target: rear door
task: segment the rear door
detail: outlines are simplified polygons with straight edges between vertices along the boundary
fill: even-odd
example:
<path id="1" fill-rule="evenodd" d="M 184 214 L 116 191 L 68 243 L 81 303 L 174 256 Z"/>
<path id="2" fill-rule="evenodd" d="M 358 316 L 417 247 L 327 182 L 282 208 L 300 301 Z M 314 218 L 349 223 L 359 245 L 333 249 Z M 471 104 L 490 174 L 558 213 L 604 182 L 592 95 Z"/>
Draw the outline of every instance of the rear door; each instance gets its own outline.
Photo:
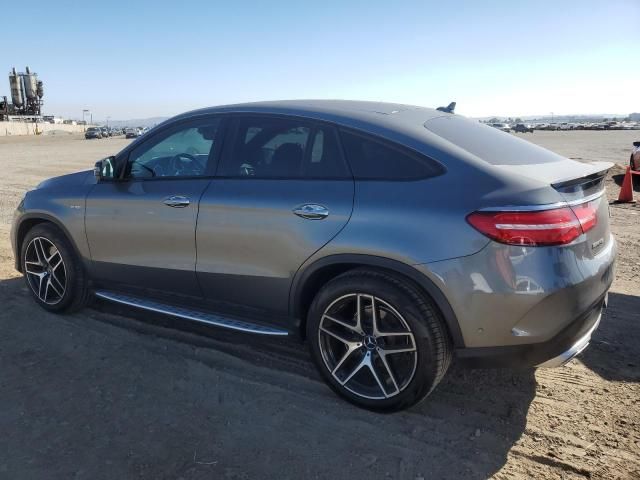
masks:
<path id="1" fill-rule="evenodd" d="M 86 232 L 92 258 L 92 277 L 99 280 L 192 295 L 201 295 L 195 272 L 196 255 L 195 232 L 199 199 L 211 180 L 218 143 L 217 138 L 221 123 L 219 118 L 209 117 L 177 123 L 157 132 L 131 150 L 123 160 L 121 178 L 98 183 L 88 195 L 86 206 Z"/>
<path id="2" fill-rule="evenodd" d="M 206 297 L 211 300 L 281 313 L 287 313 L 289 291 L 294 274 L 304 261 L 332 239 L 348 222 L 353 206 L 354 183 L 340 150 L 335 129 L 331 125 L 317 124 L 299 119 L 260 115 L 262 116 L 234 116 L 216 177 L 202 196 L 196 234 L 198 252 L 197 275 Z"/>

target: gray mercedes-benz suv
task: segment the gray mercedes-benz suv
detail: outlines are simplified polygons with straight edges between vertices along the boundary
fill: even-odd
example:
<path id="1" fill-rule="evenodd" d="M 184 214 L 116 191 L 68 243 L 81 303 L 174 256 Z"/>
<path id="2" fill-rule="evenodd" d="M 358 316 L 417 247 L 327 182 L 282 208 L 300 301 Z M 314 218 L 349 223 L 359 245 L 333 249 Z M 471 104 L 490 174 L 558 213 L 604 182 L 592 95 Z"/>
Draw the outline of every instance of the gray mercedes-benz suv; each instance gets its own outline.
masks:
<path id="1" fill-rule="evenodd" d="M 389 411 L 408 407 L 427 396 L 443 377 L 453 356 L 472 366 L 561 366 L 585 348 L 598 324 L 612 279 L 616 245 L 610 231 L 603 181 L 610 164 L 587 164 L 569 160 L 501 131 L 451 113 L 407 105 L 341 101 L 281 101 L 207 108 L 180 115 L 159 125 L 115 155 L 98 162 L 94 170 L 49 179 L 25 195 L 16 212 L 11 236 L 18 270 L 22 271 L 36 302 L 51 312 L 76 311 L 94 296 L 143 309 L 254 334 L 298 336 L 307 339 L 314 362 L 329 385 L 348 400 L 366 408 Z"/>

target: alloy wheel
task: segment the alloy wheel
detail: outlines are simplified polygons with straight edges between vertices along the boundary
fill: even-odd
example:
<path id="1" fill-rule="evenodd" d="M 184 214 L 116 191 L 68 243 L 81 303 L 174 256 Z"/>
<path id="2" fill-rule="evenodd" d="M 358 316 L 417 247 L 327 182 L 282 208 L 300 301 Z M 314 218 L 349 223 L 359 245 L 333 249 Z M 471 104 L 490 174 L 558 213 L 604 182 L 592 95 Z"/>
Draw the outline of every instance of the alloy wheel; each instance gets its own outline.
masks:
<path id="1" fill-rule="evenodd" d="M 352 293 L 340 297 L 332 302 L 324 312 L 320 321 L 318 338 L 320 350 L 325 366 L 338 383 L 353 394 L 368 399 L 387 399 L 397 395 L 408 386 L 415 375 L 418 357 L 415 339 L 409 325 L 399 312 L 387 302 L 375 296 L 361 293 Z"/>
<path id="2" fill-rule="evenodd" d="M 67 274 L 65 265 L 61 254 L 58 248 L 49 240 L 43 237 L 36 237 L 31 240 L 26 249 L 24 263 L 24 271 L 27 277 L 29 285 L 36 296 L 43 302 L 49 305 L 54 305 L 60 302 L 64 296 L 67 286 Z"/>

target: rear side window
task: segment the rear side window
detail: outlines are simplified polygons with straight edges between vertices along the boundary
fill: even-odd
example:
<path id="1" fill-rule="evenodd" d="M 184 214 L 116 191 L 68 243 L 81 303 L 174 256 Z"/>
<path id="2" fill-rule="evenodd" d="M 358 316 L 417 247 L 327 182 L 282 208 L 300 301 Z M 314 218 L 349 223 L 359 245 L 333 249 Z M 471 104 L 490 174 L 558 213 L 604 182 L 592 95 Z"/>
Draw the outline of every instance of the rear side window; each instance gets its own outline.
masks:
<path id="1" fill-rule="evenodd" d="M 351 177 L 340 153 L 335 132 L 332 127 L 310 124 L 300 120 L 271 117 L 243 117 L 235 121 L 235 131 L 231 147 L 225 151 L 218 175 L 228 177 L 281 178 L 317 178 L 326 179 Z"/>
<path id="2" fill-rule="evenodd" d="M 344 131 L 340 131 L 341 137 L 344 149 L 355 178 L 366 180 L 412 180 L 434 176 L 442 173 L 442 168 L 436 163 L 404 148 L 363 135 Z"/>

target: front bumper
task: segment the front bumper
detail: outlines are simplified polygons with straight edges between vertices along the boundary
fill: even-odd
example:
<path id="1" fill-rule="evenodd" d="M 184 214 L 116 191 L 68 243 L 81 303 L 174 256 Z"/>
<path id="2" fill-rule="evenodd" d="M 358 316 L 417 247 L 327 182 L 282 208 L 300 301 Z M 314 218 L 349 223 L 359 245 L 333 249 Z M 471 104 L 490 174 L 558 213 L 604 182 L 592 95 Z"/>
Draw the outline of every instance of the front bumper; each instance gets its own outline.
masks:
<path id="1" fill-rule="evenodd" d="M 21 218 L 24 212 L 24 198 L 23 198 L 16 209 L 13 214 L 12 222 L 10 232 L 10 240 L 13 256 L 14 254 L 14 265 L 16 270 L 21 271 L 20 258 L 20 253 L 18 249 L 17 241 L 19 225 Z"/>

